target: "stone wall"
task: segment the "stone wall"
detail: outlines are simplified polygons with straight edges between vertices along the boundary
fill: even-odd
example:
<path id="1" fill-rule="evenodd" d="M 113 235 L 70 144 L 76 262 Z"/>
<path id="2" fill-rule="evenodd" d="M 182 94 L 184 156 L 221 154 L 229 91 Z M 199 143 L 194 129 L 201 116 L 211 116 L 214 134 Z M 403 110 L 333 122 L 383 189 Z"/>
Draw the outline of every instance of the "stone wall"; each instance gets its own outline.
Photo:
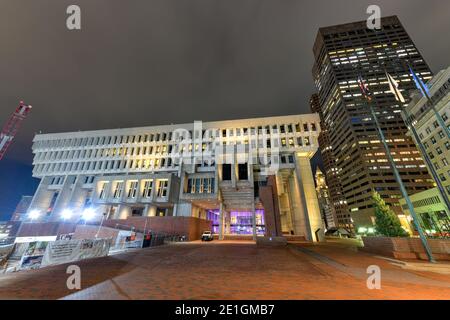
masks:
<path id="1" fill-rule="evenodd" d="M 118 234 L 120 230 L 102 226 L 100 229 L 98 225 L 77 225 L 72 239 L 95 239 L 96 235 L 100 238 L 106 239 L 111 238 L 112 240 L 112 245 L 116 242 Z M 98 231 L 98 236 L 97 234 Z"/>
<path id="2" fill-rule="evenodd" d="M 171 235 L 175 235 L 186 236 L 187 240 L 191 241 L 200 239 L 202 233 L 207 230 L 212 231 L 212 222 L 208 220 L 192 217 L 178 217 L 168 216 L 166 217 L 155 216 L 151 217 L 130 217 L 126 219 L 115 219 L 103 221 L 103 226 L 115 229 L 118 224 L 120 229 L 124 229 L 134 227 L 137 232 L 151 231 L 155 233 L 163 233 Z M 32 236 L 51 236 L 74 233 L 78 225 L 74 223 L 52 222 L 44 223 L 24 223 L 17 236 L 21 237 Z M 95 234 L 97 232 L 99 223 L 94 224 L 89 224 L 93 228 L 85 228 L 86 232 Z M 91 232 L 86 230 L 96 230 Z"/>
<path id="3" fill-rule="evenodd" d="M 51 222 L 44 222 L 40 223 L 23 223 L 18 231 L 17 236 L 18 237 L 43 236 L 53 236 L 72 233 L 75 231 L 76 225 L 75 223 Z"/>
<path id="4" fill-rule="evenodd" d="M 122 228 L 125 226 L 134 227 L 136 231 L 142 232 L 147 231 L 158 233 L 164 233 L 174 235 L 186 236 L 188 241 L 191 241 L 200 239 L 202 232 L 208 230 L 212 230 L 212 223 L 211 221 L 193 217 L 175 217 L 171 216 L 165 217 L 156 216 L 152 217 L 130 217 L 126 219 L 119 219 L 107 220 L 103 222 L 103 225 L 109 227 L 114 228 L 119 224 Z"/>
<path id="5" fill-rule="evenodd" d="M 359 249 L 363 251 L 396 258 L 401 259 L 415 259 L 428 260 L 425 250 L 420 239 L 421 238 L 400 238 L 378 237 L 363 237 L 364 247 Z M 427 239 L 435 260 L 450 260 L 450 239 Z"/>
<path id="6" fill-rule="evenodd" d="M 276 183 L 275 176 L 272 175 L 268 177 L 268 181 L 267 186 L 259 186 L 259 197 L 264 207 L 265 234 L 267 236 L 275 237 L 276 236 L 282 236 L 279 204 L 278 201 L 278 193 Z"/>

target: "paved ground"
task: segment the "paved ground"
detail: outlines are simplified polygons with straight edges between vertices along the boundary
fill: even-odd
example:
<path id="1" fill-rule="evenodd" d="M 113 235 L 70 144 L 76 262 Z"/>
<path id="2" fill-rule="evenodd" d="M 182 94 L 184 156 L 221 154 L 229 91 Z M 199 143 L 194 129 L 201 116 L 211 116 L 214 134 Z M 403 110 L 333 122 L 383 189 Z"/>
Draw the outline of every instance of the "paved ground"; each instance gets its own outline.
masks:
<path id="1" fill-rule="evenodd" d="M 354 246 L 335 244 L 318 245 L 294 244 L 281 248 L 261 248 L 250 242 L 215 242 L 208 243 L 194 242 L 146 249 L 78 263 L 82 272 L 82 290 L 76 292 L 68 290 L 66 286 L 66 265 L 52 267 L 39 270 L 9 274 L 0 276 L 0 299 L 205 299 L 450 299 L 450 276 L 435 273 L 406 271 L 384 260 L 368 254 L 357 252 Z M 382 290 L 368 290 L 366 284 L 366 267 L 375 264 L 381 267 L 382 273 Z"/>

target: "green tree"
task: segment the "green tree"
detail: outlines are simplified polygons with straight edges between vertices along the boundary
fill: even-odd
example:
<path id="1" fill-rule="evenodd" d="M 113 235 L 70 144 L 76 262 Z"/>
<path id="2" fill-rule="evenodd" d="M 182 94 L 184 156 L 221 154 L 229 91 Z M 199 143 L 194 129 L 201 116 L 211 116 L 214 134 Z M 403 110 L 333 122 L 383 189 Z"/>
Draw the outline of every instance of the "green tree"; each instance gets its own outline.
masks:
<path id="1" fill-rule="evenodd" d="M 373 190 L 372 198 L 374 203 L 375 213 L 375 219 L 376 229 L 379 234 L 390 237 L 405 237 L 409 236 L 407 232 L 402 228 L 399 218 L 397 216 L 385 202 L 381 197 L 379 193 Z"/>

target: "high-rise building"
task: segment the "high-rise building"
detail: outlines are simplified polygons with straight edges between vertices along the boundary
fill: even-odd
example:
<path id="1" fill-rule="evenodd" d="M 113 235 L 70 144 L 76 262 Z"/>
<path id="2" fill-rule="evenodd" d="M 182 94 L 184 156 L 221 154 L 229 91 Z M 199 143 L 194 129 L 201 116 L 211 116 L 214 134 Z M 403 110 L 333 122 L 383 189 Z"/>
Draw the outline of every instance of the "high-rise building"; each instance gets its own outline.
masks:
<path id="1" fill-rule="evenodd" d="M 437 187 L 431 190 L 425 191 L 411 198 L 413 204 L 421 218 L 424 228 L 427 233 L 448 234 L 450 231 L 450 212 L 445 203 L 444 197 L 445 193 L 450 197 L 450 141 L 445 129 L 441 125 L 427 98 L 422 96 L 421 92 L 417 91 L 411 95 L 411 100 L 406 109 L 406 113 L 410 121 L 414 127 L 425 150 L 424 158 L 428 157 L 433 167 L 428 169 L 434 169 L 443 188 L 444 196 Z M 426 84 L 429 90 L 429 96 L 433 104 L 435 109 L 441 116 L 445 125 L 450 130 L 450 67 L 441 71 Z M 407 206 L 403 205 L 404 212 L 409 213 Z"/>
<path id="2" fill-rule="evenodd" d="M 417 133 L 438 176 L 448 195 L 450 195 L 450 140 L 447 135 L 445 128 L 441 127 L 436 115 L 426 97 L 424 97 L 417 91 L 411 95 L 411 100 L 406 109 L 406 111 L 412 121 Z M 429 90 L 429 94 L 435 108 L 444 121 L 446 126 L 450 129 L 450 67 L 445 70 L 440 71 L 432 80 L 427 83 Z"/>
<path id="3" fill-rule="evenodd" d="M 328 229 L 336 227 L 335 219 L 331 207 L 331 202 L 329 190 L 326 181 L 325 176 L 318 166 L 315 174 L 316 187 L 316 191 L 318 199 L 324 225 Z"/>
<path id="4" fill-rule="evenodd" d="M 91 220 L 112 219 L 123 219 L 142 216 L 175 216 L 194 217 L 212 221 L 213 232 L 221 235 L 280 235 L 284 233 L 302 236 L 310 240 L 320 240 L 323 235 L 323 229 L 310 160 L 318 149 L 319 117 L 315 114 L 235 120 L 135 128 L 35 135 L 33 144 L 34 162 L 33 176 L 40 179 L 40 184 L 32 200 L 29 210 L 35 221 L 78 221 L 88 214 Z M 269 222 L 275 231 L 267 231 Z"/>
<path id="5" fill-rule="evenodd" d="M 399 203 L 401 196 L 399 185 L 396 180 L 365 100 L 360 91 L 357 80 L 359 75 L 366 81 L 373 95 L 372 103 L 396 164 L 408 193 L 413 194 L 431 188 L 433 182 L 428 173 L 422 158 L 412 139 L 407 134 L 407 128 L 401 116 L 401 111 L 405 106 L 395 100 L 394 95 L 390 93 L 385 71 L 389 72 L 400 85 L 402 92 L 416 88 L 411 80 L 408 68 L 404 63 L 407 59 L 419 75 L 427 81 L 433 74 L 397 17 L 393 16 L 381 19 L 381 28 L 377 30 L 368 29 L 365 21 L 320 28 L 314 46 L 315 63 L 313 69 L 313 76 L 318 92 L 320 106 L 325 126 L 328 130 L 329 140 L 337 171 L 352 219 L 356 226 L 370 225 L 374 223 L 374 212 L 371 196 L 372 190 L 376 190 L 398 215 L 402 213 Z"/>
<path id="6" fill-rule="evenodd" d="M 332 146 L 330 142 L 329 131 L 324 120 L 322 109 L 320 107 L 319 98 L 318 94 L 313 94 L 310 99 L 310 105 L 311 111 L 319 114 L 320 119 L 321 131 L 318 138 L 319 144 L 319 148 L 324 166 L 327 184 L 329 188 L 330 200 L 330 207 L 333 219 L 337 224 L 338 227 L 349 229 L 353 229 L 351 218 L 343 192 L 341 182 L 337 174 L 337 169 L 334 157 L 332 151 Z"/>

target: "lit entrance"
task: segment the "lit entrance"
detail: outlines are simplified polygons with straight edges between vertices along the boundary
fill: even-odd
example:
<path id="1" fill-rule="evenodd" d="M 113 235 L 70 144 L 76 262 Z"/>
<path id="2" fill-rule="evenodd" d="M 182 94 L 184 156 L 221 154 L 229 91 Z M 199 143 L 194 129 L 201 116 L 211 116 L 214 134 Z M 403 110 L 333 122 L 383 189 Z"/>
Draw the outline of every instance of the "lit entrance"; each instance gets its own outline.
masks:
<path id="1" fill-rule="evenodd" d="M 225 212 L 225 214 L 229 216 L 229 219 L 225 218 L 225 226 L 224 228 L 225 234 L 236 235 L 253 235 L 253 216 L 252 212 L 246 211 L 232 211 L 230 212 Z M 256 231 L 257 235 L 264 235 L 265 231 L 264 210 L 260 209 L 255 210 L 256 220 Z M 219 210 L 209 210 L 207 213 L 207 219 L 212 221 L 213 229 L 213 233 L 218 234 L 219 232 L 219 226 L 220 214 Z M 227 225 L 227 221 L 229 221 L 229 226 Z"/>

